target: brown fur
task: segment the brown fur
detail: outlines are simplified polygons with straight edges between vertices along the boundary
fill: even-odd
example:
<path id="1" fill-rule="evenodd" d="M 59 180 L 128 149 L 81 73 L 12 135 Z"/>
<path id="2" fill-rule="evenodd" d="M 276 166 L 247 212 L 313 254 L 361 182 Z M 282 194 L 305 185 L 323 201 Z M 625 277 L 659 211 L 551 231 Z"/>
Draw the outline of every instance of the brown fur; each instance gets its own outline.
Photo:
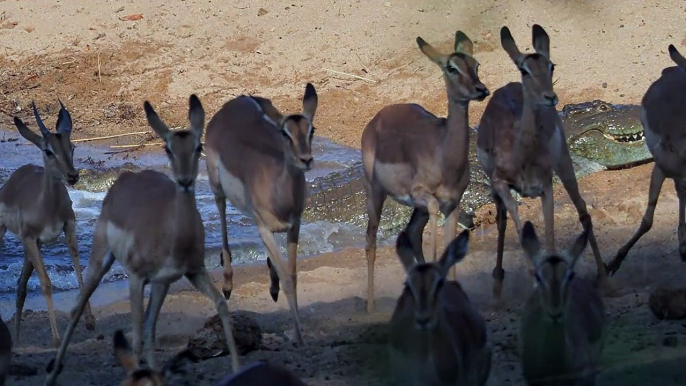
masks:
<path id="1" fill-rule="evenodd" d="M 33 105 L 34 115 L 42 135 L 35 134 L 16 116 L 14 122 L 20 134 L 39 148 L 43 153 L 44 168 L 31 164 L 24 165 L 15 171 L 0 190 L 0 249 L 5 234 L 8 230 L 20 238 L 24 247 L 25 257 L 21 274 L 17 286 L 15 329 L 16 344 L 19 344 L 20 328 L 28 281 L 35 268 L 40 281 L 42 292 L 46 300 L 54 346 L 60 346 L 60 337 L 57 328 L 52 298 L 52 286 L 40 252 L 41 244 L 56 240 L 61 232 L 65 233 L 68 249 L 73 263 L 79 286 L 83 288 L 83 282 L 78 251 L 75 216 L 70 198 L 62 180 L 66 180 L 71 186 L 78 181 L 78 172 L 73 165 L 73 155 L 74 147 L 70 139 L 72 123 L 69 113 L 60 101 L 61 108 L 56 126 L 56 133 L 52 133 L 44 126 L 34 103 Z M 90 330 L 94 330 L 94 319 L 89 305 L 86 310 L 86 327 Z"/>
<path id="2" fill-rule="evenodd" d="M 615 274 L 631 248 L 652 226 L 654 213 L 665 178 L 673 179 L 679 202 L 678 235 L 679 251 L 682 261 L 686 261 L 686 107 L 686 60 L 673 45 L 669 45 L 670 58 L 678 65 L 663 70 L 660 78 L 653 82 L 644 95 L 641 105 L 641 118 L 647 146 L 654 158 L 655 163 L 651 175 L 648 196 L 648 204 L 639 228 L 626 244 L 621 247 L 607 268 L 610 274 Z"/>
<path id="3" fill-rule="evenodd" d="M 552 77 L 554 66 L 550 60 L 549 37 L 540 25 L 533 25 L 532 30 L 533 43 L 536 53 L 524 54 L 519 51 L 507 27 L 501 28 L 501 44 L 522 74 L 522 83 L 510 83 L 497 90 L 489 101 L 480 122 L 477 141 L 478 159 L 491 183 L 493 197 L 496 205 L 496 218 L 498 231 L 497 262 L 493 271 L 494 283 L 493 291 L 496 299 L 501 295 L 504 272 L 502 265 L 505 231 L 509 211 L 519 235 L 521 231 L 521 223 L 518 213 L 517 204 L 509 189 L 517 190 L 523 197 L 541 197 L 545 226 L 547 250 L 555 251 L 554 230 L 553 173 L 558 175 L 576 208 L 583 228 L 588 231 L 601 282 L 605 284 L 605 270 L 592 228 L 592 221 L 578 187 L 561 120 L 555 108 L 558 98 L 553 90 Z"/>
<path id="4" fill-rule="evenodd" d="M 461 198 L 469 183 L 468 149 L 469 145 L 468 105 L 471 100 L 482 100 L 490 93 L 478 77 L 478 62 L 472 55 L 473 44 L 463 32 L 457 31 L 455 39 L 455 52 L 449 55 L 442 54 L 418 36 L 417 43 L 421 51 L 443 70 L 448 100 L 448 119 L 438 118 L 417 104 L 398 104 L 387 106 L 380 110 L 364 129 L 361 140 L 361 149 L 366 179 L 368 225 L 366 235 L 366 254 L 368 266 L 367 312 L 374 311 L 374 267 L 376 256 L 376 239 L 384 201 L 389 196 L 402 204 L 414 207 L 413 213 L 405 229 L 415 248 L 415 254 L 423 263 L 422 234 L 426 224 L 430 222 L 431 241 L 430 257 L 435 262 L 437 243 L 436 237 L 438 213 L 443 213 L 446 218 L 444 229 L 446 246 L 455 235 Z"/>
<path id="5" fill-rule="evenodd" d="M 598 291 L 591 282 L 574 275 L 574 268 L 587 243 L 588 233 L 584 230 L 569 251 L 561 254 L 546 253 L 542 252 L 533 225 L 527 221 L 522 231 L 522 246 L 535 267 L 535 281 L 534 292 L 527 301 L 522 312 L 519 343 L 524 377 L 530 386 L 590 386 L 594 385 L 605 337 L 606 325 L 604 306 Z"/>
<path id="6" fill-rule="evenodd" d="M 317 106 L 317 95 L 313 86 L 308 83 L 303 99 L 302 114 L 282 115 L 267 98 L 242 95 L 226 103 L 212 118 L 208 124 L 206 139 L 207 166 L 209 179 L 218 209 L 221 222 L 223 246 L 222 259 L 225 281 L 223 289 L 227 299 L 233 288 L 233 275 L 226 223 L 226 200 L 244 213 L 254 218 L 257 223 L 259 233 L 267 250 L 271 280 L 270 293 L 275 302 L 278 297 L 280 279 L 284 282 L 284 290 L 293 316 L 297 343 L 303 344 L 297 304 L 297 282 L 296 257 L 301 218 L 307 194 L 304 172 L 311 169 L 313 162 L 311 144 L 314 132 L 313 120 Z M 287 232 L 288 246 L 288 268 L 284 264 L 274 237 L 274 232 Z"/>
<path id="7" fill-rule="evenodd" d="M 223 324 L 234 370 L 239 369 L 238 356 L 230 324 L 230 316 L 225 299 L 212 282 L 204 265 L 204 227 L 196 205 L 194 185 L 198 172 L 198 162 L 202 148 L 200 140 L 204 129 L 204 111 L 199 99 L 193 94 L 189 100 L 190 130 L 172 131 L 161 120 L 147 100 L 144 105 L 148 123 L 163 140 L 171 163 L 174 180 L 159 172 L 147 170 L 136 173 L 127 172 L 120 175 L 109 190 L 103 202 L 101 213 L 97 221 L 89 264 L 86 273 L 86 285 L 79 295 L 62 344 L 46 381 L 46 385 L 54 384 L 70 338 L 86 303 L 116 259 L 126 270 L 129 276 L 134 354 L 140 353 L 142 343 L 148 365 L 154 369 L 153 350 L 156 322 L 170 284 L 184 276 L 200 291 L 214 302 Z M 143 296 L 144 286 L 149 283 L 152 287 L 150 298 L 144 321 Z M 144 343 L 142 338 L 145 323 Z"/>
<path id="8" fill-rule="evenodd" d="M 491 347 L 488 341 L 485 321 L 459 284 L 446 278 L 449 269 L 463 258 L 467 251 L 469 232 L 465 231 L 449 244 L 439 262 L 429 263 L 418 262 L 408 235 L 403 230 L 397 240 L 397 253 L 407 272 L 405 288 L 398 301 L 390 323 L 390 333 L 389 342 L 391 363 L 400 378 L 408 385 L 483 386 L 488 379 L 491 365 Z"/>

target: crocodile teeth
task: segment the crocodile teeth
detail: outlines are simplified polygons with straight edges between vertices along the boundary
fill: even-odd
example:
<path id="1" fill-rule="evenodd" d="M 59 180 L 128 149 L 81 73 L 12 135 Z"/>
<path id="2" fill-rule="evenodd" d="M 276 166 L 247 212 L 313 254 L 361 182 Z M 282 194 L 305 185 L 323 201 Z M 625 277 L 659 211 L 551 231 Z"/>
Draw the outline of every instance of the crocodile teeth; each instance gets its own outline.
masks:
<path id="1" fill-rule="evenodd" d="M 624 135 L 620 135 L 616 137 L 615 138 L 616 141 L 621 142 L 633 142 L 642 140 L 644 137 L 642 133 L 636 133 L 634 134 Z"/>

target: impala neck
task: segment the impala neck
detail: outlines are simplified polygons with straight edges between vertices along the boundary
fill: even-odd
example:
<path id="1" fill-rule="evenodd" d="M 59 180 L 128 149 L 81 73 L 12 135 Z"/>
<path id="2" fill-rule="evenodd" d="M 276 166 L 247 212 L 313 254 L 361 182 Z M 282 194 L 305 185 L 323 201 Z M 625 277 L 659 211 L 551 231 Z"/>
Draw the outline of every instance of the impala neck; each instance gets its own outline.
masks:
<path id="1" fill-rule="evenodd" d="M 444 163 L 452 165 L 466 162 L 469 148 L 469 136 L 468 111 L 469 101 L 457 101 L 449 96 L 448 111 L 446 126 L 447 126 L 446 134 L 443 143 L 443 150 Z"/>
<path id="2" fill-rule="evenodd" d="M 42 190 L 43 195 L 42 200 L 43 206 L 47 212 L 48 208 L 55 208 L 59 207 L 60 201 L 62 198 L 59 193 L 60 193 L 60 187 L 63 186 L 62 178 L 53 176 L 48 170 L 47 166 L 45 164 L 43 173 Z"/>
<path id="3" fill-rule="evenodd" d="M 195 222 L 191 220 L 199 219 L 199 213 L 197 209 L 195 192 L 194 190 L 186 191 L 188 190 L 179 189 L 176 196 L 176 211 L 177 225 L 182 228 L 185 226 L 192 226 Z"/>
<path id="4" fill-rule="evenodd" d="M 545 132 L 556 125 L 552 119 L 556 116 L 555 107 L 545 106 L 534 103 L 524 90 L 522 114 L 520 122 L 520 126 L 517 139 L 517 146 L 520 159 L 525 162 L 538 153 L 541 148 L 538 143 L 550 134 Z M 550 113 L 553 108 L 553 114 Z"/>

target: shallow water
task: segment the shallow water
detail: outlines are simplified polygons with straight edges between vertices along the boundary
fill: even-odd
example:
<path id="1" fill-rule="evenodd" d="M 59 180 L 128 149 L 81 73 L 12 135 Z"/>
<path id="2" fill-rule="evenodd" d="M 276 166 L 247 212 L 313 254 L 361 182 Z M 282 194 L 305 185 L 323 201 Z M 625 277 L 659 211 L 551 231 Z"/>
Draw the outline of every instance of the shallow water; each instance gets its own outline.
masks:
<path id="1" fill-rule="evenodd" d="M 363 246 L 366 231 L 358 226 L 320 221 L 302 223 L 298 256 L 305 257 L 338 250 L 348 246 Z M 76 168 L 117 167 L 127 162 L 143 167 L 158 170 L 171 175 L 167 159 L 163 151 L 133 157 L 122 154 L 107 154 L 111 149 L 107 147 L 89 145 L 81 142 L 75 151 L 75 164 Z M 245 216 L 227 203 L 227 218 L 230 244 L 235 264 L 257 263 L 266 259 L 266 252 L 251 218 Z M 68 188 L 77 220 L 77 233 L 81 264 L 85 267 L 90 253 L 93 229 L 106 192 L 86 187 L 87 191 Z M 204 158 L 200 160 L 200 172 L 196 185 L 197 204 L 205 225 L 207 255 L 206 260 L 207 267 L 211 269 L 219 266 L 219 251 L 221 247 L 220 223 L 217 209 L 209 185 Z M 314 169 L 305 174 L 308 182 L 345 169 L 361 161 L 360 150 L 339 145 L 322 138 L 315 138 L 313 143 Z M 78 284 L 63 235 L 56 242 L 44 245 L 41 251 L 54 288 L 59 291 L 77 288 Z M 13 142 L 0 142 L 0 185 L 4 182 L 17 167 L 27 163 L 42 164 L 42 156 L 39 150 L 33 146 L 24 145 L 25 141 L 15 133 L 5 133 L 5 139 L 20 138 Z M 9 295 L 14 294 L 23 259 L 23 249 L 19 240 L 16 236 L 8 232 L 5 237 L 4 245 L 0 252 L 0 294 Z M 124 280 L 126 275 L 122 267 L 116 263 L 104 279 L 105 282 Z M 38 277 L 34 274 L 28 282 L 29 291 L 41 290 Z M 285 234 L 277 234 L 276 237 L 285 255 Z M 388 237 L 380 233 L 379 245 L 389 243 Z"/>

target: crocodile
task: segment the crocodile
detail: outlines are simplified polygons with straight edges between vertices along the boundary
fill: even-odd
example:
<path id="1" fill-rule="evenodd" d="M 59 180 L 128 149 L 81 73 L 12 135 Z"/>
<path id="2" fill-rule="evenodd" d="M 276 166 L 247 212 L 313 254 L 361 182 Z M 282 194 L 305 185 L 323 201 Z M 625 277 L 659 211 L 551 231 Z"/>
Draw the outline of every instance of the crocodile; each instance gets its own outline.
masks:
<path id="1" fill-rule="evenodd" d="M 574 165 L 576 177 L 580 178 L 599 171 L 631 167 L 652 161 L 652 156 L 645 144 L 642 125 L 640 121 L 640 105 L 615 105 L 599 100 L 588 102 L 565 105 L 560 113 L 566 137 Z M 342 172 L 334 173 L 310 183 L 308 203 L 303 217 L 304 221 L 319 221 L 342 222 L 362 227 L 366 227 L 366 195 L 364 189 L 364 172 L 361 162 Z M 491 202 L 489 181 L 478 163 L 476 152 L 477 128 L 471 128 L 470 137 L 469 158 L 471 178 L 470 183 L 462 198 L 459 222 L 462 227 L 472 229 L 479 225 L 475 215 L 477 209 Z M 413 210 L 391 199 L 384 204 L 380 226 L 381 232 L 395 232 L 404 227 Z"/>
<path id="2" fill-rule="evenodd" d="M 568 145 L 571 153 L 577 178 L 602 170 L 629 167 L 651 161 L 652 157 L 645 144 L 640 117 L 640 107 L 635 105 L 615 105 L 599 100 L 564 106 L 560 112 Z M 344 170 L 332 173 L 309 182 L 308 201 L 303 216 L 304 222 L 323 221 L 365 227 L 367 219 L 364 169 L 360 160 Z M 477 128 L 471 128 L 469 157 L 471 180 L 462 200 L 459 224 L 469 230 L 479 225 L 475 215 L 478 208 L 491 202 L 489 183 L 477 160 L 476 151 Z M 96 191 L 105 191 L 123 170 L 139 170 L 134 164 L 127 164 L 122 168 L 82 170 L 79 183 L 75 188 Z M 411 214 L 411 209 L 392 200 L 387 200 L 384 206 L 380 228 L 382 232 L 395 232 L 405 226 Z"/>

